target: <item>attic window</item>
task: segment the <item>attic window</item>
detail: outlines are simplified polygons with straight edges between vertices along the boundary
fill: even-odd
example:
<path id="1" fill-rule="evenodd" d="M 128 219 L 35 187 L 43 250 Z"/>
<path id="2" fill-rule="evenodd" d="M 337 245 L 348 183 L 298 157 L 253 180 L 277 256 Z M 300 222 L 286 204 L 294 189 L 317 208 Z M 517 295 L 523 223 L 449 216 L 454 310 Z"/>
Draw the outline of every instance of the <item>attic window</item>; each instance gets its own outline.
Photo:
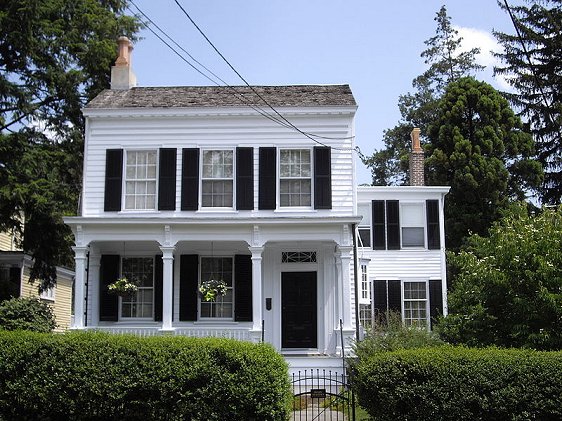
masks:
<path id="1" fill-rule="evenodd" d="M 282 263 L 317 263 L 317 256 L 315 251 L 311 251 L 309 252 L 282 252 Z"/>

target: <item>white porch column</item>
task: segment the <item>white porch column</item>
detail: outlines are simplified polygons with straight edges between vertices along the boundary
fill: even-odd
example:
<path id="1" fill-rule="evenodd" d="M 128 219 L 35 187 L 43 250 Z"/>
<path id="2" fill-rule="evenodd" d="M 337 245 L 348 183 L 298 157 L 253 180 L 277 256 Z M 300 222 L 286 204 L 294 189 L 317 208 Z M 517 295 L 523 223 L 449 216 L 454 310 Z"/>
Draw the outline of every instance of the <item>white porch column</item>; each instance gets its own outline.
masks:
<path id="1" fill-rule="evenodd" d="M 173 304 L 173 263 L 174 259 L 173 254 L 175 250 L 175 247 L 163 246 L 159 248 L 163 254 L 162 258 L 163 260 L 163 282 L 162 325 L 161 331 L 169 331 L 173 330 L 172 324 Z"/>
<path id="2" fill-rule="evenodd" d="M 90 326 L 99 326 L 99 313 L 100 291 L 100 262 L 101 256 L 91 248 L 89 258 L 88 288 L 89 292 L 88 300 L 88 304 L 90 319 Z"/>
<path id="3" fill-rule="evenodd" d="M 72 248 L 75 254 L 75 278 L 74 307 L 74 322 L 72 328 L 75 329 L 84 329 L 85 325 L 84 308 L 85 310 L 85 280 L 86 258 L 88 247 L 81 246 L 77 246 Z"/>
<path id="4" fill-rule="evenodd" d="M 352 259 L 351 253 L 353 249 L 352 246 L 338 246 L 339 258 L 341 261 L 340 279 L 342 287 L 342 294 L 340 299 L 343 299 L 341 317 L 343 321 L 343 330 L 353 330 L 353 318 L 351 302 L 353 298 L 351 292 L 350 263 Z"/>
<path id="5" fill-rule="evenodd" d="M 252 316 L 253 324 L 252 331 L 257 332 L 261 335 L 263 315 L 262 285 L 262 255 L 264 248 L 262 247 L 248 247 L 252 254 L 251 261 L 252 259 Z M 256 333 L 254 333 L 255 338 Z"/>

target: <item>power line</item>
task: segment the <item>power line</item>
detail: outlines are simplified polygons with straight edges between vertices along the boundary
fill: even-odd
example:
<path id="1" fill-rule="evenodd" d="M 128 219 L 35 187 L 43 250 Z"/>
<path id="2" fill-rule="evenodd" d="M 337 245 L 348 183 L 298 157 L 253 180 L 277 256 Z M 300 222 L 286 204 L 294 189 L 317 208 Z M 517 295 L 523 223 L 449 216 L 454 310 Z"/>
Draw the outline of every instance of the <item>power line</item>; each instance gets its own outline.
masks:
<path id="1" fill-rule="evenodd" d="M 328 146 L 323 143 L 313 138 L 312 136 L 320 138 L 338 140 L 346 140 L 354 137 L 335 138 L 327 137 L 305 132 L 296 126 L 275 109 L 264 97 L 257 92 L 253 86 L 249 84 L 246 80 L 234 67 L 217 48 L 200 28 L 178 1 L 179 0 L 174 0 L 174 1 L 184 14 L 215 51 L 222 59 L 251 90 L 278 116 L 295 130 L 314 142 L 324 146 Z M 348 150 L 351 148 L 333 148 L 336 149 L 343 149 Z"/>

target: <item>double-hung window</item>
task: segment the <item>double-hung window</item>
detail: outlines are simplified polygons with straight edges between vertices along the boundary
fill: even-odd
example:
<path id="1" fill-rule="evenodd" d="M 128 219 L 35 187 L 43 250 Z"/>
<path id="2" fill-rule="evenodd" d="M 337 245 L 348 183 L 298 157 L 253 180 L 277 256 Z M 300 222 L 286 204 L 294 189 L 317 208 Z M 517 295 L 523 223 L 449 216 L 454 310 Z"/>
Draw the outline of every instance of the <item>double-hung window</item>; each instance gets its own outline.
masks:
<path id="1" fill-rule="evenodd" d="M 312 203 L 312 178 L 311 151 L 307 149 L 282 149 L 280 152 L 280 163 L 279 167 L 280 173 L 280 207 L 310 207 Z"/>
<path id="2" fill-rule="evenodd" d="M 157 165 L 157 151 L 151 150 L 149 151 L 126 151 L 125 188 L 125 210 L 156 210 L 156 204 Z"/>
<path id="3" fill-rule="evenodd" d="M 363 217 L 361 221 L 358 228 L 358 232 L 360 241 L 360 246 L 365 247 L 371 247 L 371 210 L 369 204 L 358 204 L 358 215 Z"/>
<path id="4" fill-rule="evenodd" d="M 402 247 L 425 247 L 425 231 L 424 233 L 425 222 L 424 203 L 401 203 L 400 210 L 402 243 Z"/>
<path id="5" fill-rule="evenodd" d="M 212 279 L 217 280 L 222 280 L 226 285 L 227 291 L 225 295 L 217 298 L 213 301 L 205 301 L 201 299 L 200 304 L 200 312 L 201 318 L 221 318 L 232 319 L 234 307 L 233 286 L 233 261 L 232 257 L 201 257 L 201 271 L 200 275 L 201 283 Z"/>
<path id="6" fill-rule="evenodd" d="M 204 150 L 202 153 L 202 207 L 233 207 L 233 185 L 234 175 L 233 150 Z"/>
<path id="7" fill-rule="evenodd" d="M 150 257 L 123 257 L 122 262 L 122 276 L 137 283 L 138 289 L 136 293 L 121 298 L 121 318 L 153 318 L 154 294 L 154 258 Z"/>
<path id="8" fill-rule="evenodd" d="M 403 302 L 404 310 L 403 317 L 405 325 L 410 326 L 427 326 L 427 282 L 417 282 L 403 281 Z"/>

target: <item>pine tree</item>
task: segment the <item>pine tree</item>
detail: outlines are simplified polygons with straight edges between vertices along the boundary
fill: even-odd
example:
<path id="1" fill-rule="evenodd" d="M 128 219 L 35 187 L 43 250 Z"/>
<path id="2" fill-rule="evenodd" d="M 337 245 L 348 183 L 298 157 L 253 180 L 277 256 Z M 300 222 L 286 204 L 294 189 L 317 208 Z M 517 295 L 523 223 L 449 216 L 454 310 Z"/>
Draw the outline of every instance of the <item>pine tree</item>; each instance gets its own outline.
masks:
<path id="1" fill-rule="evenodd" d="M 421 130 L 422 138 L 426 134 L 429 123 L 433 121 L 436 115 L 437 103 L 447 85 L 461 77 L 470 75 L 484 68 L 476 63 L 477 48 L 462 52 L 461 45 L 462 39 L 452 25 L 445 6 L 441 6 L 434 19 L 437 24 L 436 35 L 425 41 L 426 49 L 420 54 L 429 67 L 423 74 L 415 78 L 412 83 L 415 91 L 399 97 L 398 105 L 401 115 L 401 119 L 395 127 L 385 131 L 383 139 L 385 147 L 369 156 L 362 156 L 363 163 L 371 169 L 373 180 L 373 185 L 397 185 L 407 183 L 408 179 L 409 154 L 410 148 L 409 142 L 411 129 L 418 126 Z"/>
<path id="2" fill-rule="evenodd" d="M 507 93 L 508 98 L 528 124 L 534 136 L 536 145 L 537 159 L 542 163 L 545 172 L 544 181 L 539 190 L 542 203 L 558 204 L 562 202 L 562 0 L 551 0 L 531 1 L 527 0 L 528 5 L 506 6 L 506 2 L 498 1 L 499 6 L 512 16 L 515 27 L 515 34 L 494 33 L 506 51 L 497 55 L 506 65 L 495 69 L 496 73 L 505 76 L 508 83 L 515 89 L 515 93 Z"/>

